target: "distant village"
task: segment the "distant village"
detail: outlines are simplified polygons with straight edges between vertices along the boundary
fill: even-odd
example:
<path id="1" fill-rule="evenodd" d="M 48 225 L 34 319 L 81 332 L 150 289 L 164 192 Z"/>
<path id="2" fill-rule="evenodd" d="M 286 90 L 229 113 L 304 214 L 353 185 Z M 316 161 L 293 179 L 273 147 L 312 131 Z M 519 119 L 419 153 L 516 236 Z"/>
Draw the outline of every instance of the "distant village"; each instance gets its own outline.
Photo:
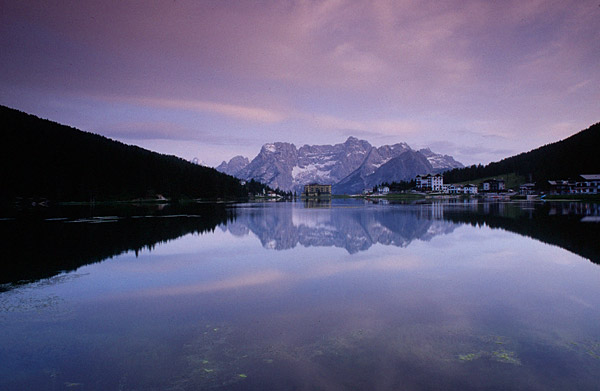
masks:
<path id="1" fill-rule="evenodd" d="M 503 179 L 489 179 L 485 180 L 479 184 L 444 184 L 443 174 L 428 174 L 426 175 L 417 175 L 415 179 L 415 190 L 427 193 L 454 194 L 472 195 L 481 193 L 485 194 L 516 193 L 523 195 L 529 195 L 552 194 L 558 195 L 571 194 L 600 194 L 600 174 L 581 174 L 576 179 L 560 180 L 550 180 L 547 184 L 540 186 L 535 183 L 523 183 L 516 189 L 507 189 Z M 380 186 L 373 189 L 365 189 L 362 194 L 388 194 L 391 190 L 386 186 Z"/>
<path id="2" fill-rule="evenodd" d="M 503 197 L 515 195 L 536 196 L 547 194 L 559 195 L 578 194 L 600 194 L 600 174 L 581 174 L 576 179 L 556 180 L 551 180 L 544 184 L 528 183 L 521 184 L 516 188 L 507 189 L 504 179 L 487 179 L 478 184 L 445 184 L 443 174 L 427 174 L 415 176 L 415 187 L 410 191 L 436 195 L 472 195 L 481 194 L 487 196 L 494 196 Z M 318 184 L 314 183 L 305 186 L 302 195 L 309 198 L 332 196 L 332 184 Z M 385 195 L 390 194 L 390 187 L 383 185 L 372 188 L 363 189 L 362 195 Z"/>

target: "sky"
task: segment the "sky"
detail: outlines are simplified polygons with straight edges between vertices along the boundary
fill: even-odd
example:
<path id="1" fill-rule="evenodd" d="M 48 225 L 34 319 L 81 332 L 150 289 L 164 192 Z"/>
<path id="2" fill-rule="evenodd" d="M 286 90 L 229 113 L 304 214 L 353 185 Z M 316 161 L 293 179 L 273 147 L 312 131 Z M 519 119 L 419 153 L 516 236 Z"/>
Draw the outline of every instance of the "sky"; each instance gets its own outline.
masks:
<path id="1" fill-rule="evenodd" d="M 397 0 L 224 1 L 0 0 L 0 104 L 127 143 L 214 166 L 238 154 L 254 158 L 263 144 L 278 141 L 305 144 L 337 144 L 354 135 L 376 146 L 405 142 L 415 149 L 430 147 L 434 152 L 452 155 L 464 164 L 484 164 L 563 139 L 600 121 L 600 0 L 409 1 Z"/>

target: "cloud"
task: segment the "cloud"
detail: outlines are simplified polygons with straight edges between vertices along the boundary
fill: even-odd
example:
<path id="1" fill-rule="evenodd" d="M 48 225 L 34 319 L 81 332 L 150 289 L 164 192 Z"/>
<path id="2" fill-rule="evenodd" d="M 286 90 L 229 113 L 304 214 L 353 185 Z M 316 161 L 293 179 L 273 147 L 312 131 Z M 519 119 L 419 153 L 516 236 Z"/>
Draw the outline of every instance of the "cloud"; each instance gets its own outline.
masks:
<path id="1" fill-rule="evenodd" d="M 167 122 L 120 122 L 104 128 L 99 132 L 108 137 L 119 139 L 135 139 L 139 140 L 158 139 L 178 139 L 183 140 L 196 138 L 197 134 L 188 129 L 184 128 L 180 124 Z"/>
<path id="2" fill-rule="evenodd" d="M 467 155 L 473 157 L 480 157 L 497 156 L 508 157 L 509 153 L 510 154 L 516 153 L 512 150 L 506 149 L 500 149 L 488 148 L 481 145 L 477 145 L 473 146 L 469 146 L 459 147 L 455 150 L 461 155 Z"/>
<path id="3" fill-rule="evenodd" d="M 438 141 L 428 141 L 421 146 L 428 146 L 433 152 L 450 155 L 458 161 L 468 166 L 469 165 L 481 163 L 486 164 L 493 161 L 498 161 L 502 159 L 513 155 L 521 151 L 514 149 L 499 147 L 491 147 L 481 141 L 475 141 L 471 143 L 463 143 L 444 140 Z"/>
<path id="4" fill-rule="evenodd" d="M 306 120 L 316 127 L 323 129 L 358 131 L 364 134 L 368 134 L 400 136 L 412 133 L 418 132 L 421 128 L 420 124 L 416 121 L 396 119 L 382 120 L 353 120 L 331 115 L 313 115 L 306 113 L 300 115 L 300 117 Z"/>
<path id="5" fill-rule="evenodd" d="M 263 285 L 280 281 L 286 276 L 281 272 L 273 270 L 265 270 L 265 271 L 236 276 L 212 282 L 200 284 L 184 285 L 180 285 L 176 287 L 170 287 L 160 288 L 156 290 L 141 292 L 142 295 L 157 296 L 169 296 L 187 294 L 195 294 L 221 291 L 226 290 L 247 288 L 260 285 Z"/>
<path id="6" fill-rule="evenodd" d="M 592 80 L 590 79 L 588 79 L 577 83 L 568 89 L 569 94 L 570 93 L 574 93 L 581 89 L 582 89 L 592 84 Z"/>
<path id="7" fill-rule="evenodd" d="M 367 80 L 372 76 L 383 75 L 389 71 L 386 63 L 376 55 L 367 51 L 362 51 L 357 49 L 350 43 L 343 43 L 334 48 L 330 56 L 333 68 L 341 70 L 346 74 L 355 76 L 349 78 L 348 81 L 358 83 L 363 82 L 366 78 Z"/>
<path id="8" fill-rule="evenodd" d="M 3 104 L 42 113 L 56 100 L 79 103 L 95 96 L 127 97 L 103 102 L 119 116 L 118 122 L 95 106 L 57 116 L 67 123 L 86 123 L 120 137 L 156 138 L 177 140 L 218 138 L 227 141 L 247 137 L 256 149 L 273 138 L 285 142 L 301 133 L 307 143 L 342 133 L 362 134 L 367 138 L 399 138 L 411 144 L 445 137 L 467 148 L 485 148 L 496 151 L 528 148 L 566 136 L 598 120 L 600 72 L 598 2 L 577 0 L 559 2 L 510 0 L 499 2 L 472 0 L 449 1 L 357 0 L 233 2 L 180 0 L 143 3 L 113 0 L 98 2 L 66 1 L 3 2 L 0 26 L 0 100 Z M 457 134 L 456 129 L 463 124 L 477 135 Z M 153 125 L 141 116 L 150 114 L 157 123 Z"/>
<path id="9" fill-rule="evenodd" d="M 243 289 L 270 285 L 281 284 L 288 286 L 307 280 L 312 280 L 334 276 L 339 274 L 357 272 L 387 272 L 408 271 L 430 266 L 424 260 L 413 256 L 407 256 L 402 258 L 386 256 L 375 260 L 371 259 L 358 260 L 353 262 L 340 262 L 315 265 L 306 271 L 293 273 L 270 269 L 257 272 L 243 272 L 238 275 L 208 282 L 202 282 L 185 285 L 169 286 L 141 290 L 133 293 L 135 296 L 148 297 L 175 296 Z"/>
<path id="10" fill-rule="evenodd" d="M 272 110 L 257 107 L 236 105 L 216 102 L 196 100 L 163 99 L 151 98 L 135 98 L 130 100 L 133 103 L 160 108 L 212 113 L 240 119 L 266 123 L 273 123 L 282 121 L 287 117 L 283 114 Z"/>

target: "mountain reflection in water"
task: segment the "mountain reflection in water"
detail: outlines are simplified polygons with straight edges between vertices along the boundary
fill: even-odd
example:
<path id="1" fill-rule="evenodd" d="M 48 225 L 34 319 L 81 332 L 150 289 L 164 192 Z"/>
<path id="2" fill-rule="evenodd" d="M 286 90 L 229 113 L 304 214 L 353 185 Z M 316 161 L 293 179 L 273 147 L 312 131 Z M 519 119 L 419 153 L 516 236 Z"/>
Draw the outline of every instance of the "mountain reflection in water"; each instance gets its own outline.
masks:
<path id="1" fill-rule="evenodd" d="M 596 263 L 600 263 L 600 223 L 600 204 L 573 202 L 547 203 L 479 202 L 475 199 L 463 201 L 457 200 L 403 204 L 391 204 L 385 201 L 358 203 L 354 201 L 313 202 L 291 208 L 282 204 L 267 208 L 254 205 L 237 207 L 235 220 L 223 228 L 235 235 L 245 235 L 251 232 L 258 237 L 265 248 L 280 250 L 290 249 L 299 244 L 303 246 L 333 246 L 346 249 L 351 254 L 367 250 L 374 244 L 379 244 L 405 247 L 415 240 L 429 241 L 435 235 L 450 234 L 459 224 L 486 225 L 492 228 L 499 228 L 533 238 L 549 244 L 557 245 Z"/>
<path id="2" fill-rule="evenodd" d="M 385 207 L 352 203 L 337 203 L 326 209 L 321 203 L 318 208 L 277 206 L 268 208 L 252 207 L 237 207 L 236 219 L 223 228 L 235 235 L 245 235 L 251 232 L 258 237 L 265 248 L 280 250 L 292 249 L 299 244 L 306 247 L 324 246 L 344 248 L 351 254 L 367 250 L 375 244 L 391 245 L 406 248 L 414 239 L 428 240 L 437 235 L 451 233 L 457 225 L 439 218 L 443 215 L 443 204 L 407 205 Z"/>
<path id="3" fill-rule="evenodd" d="M 300 245 L 305 247 L 326 246 L 341 248 L 352 254 L 367 250 L 376 244 L 406 247 L 416 240 L 427 241 L 437 235 L 451 234 L 460 224 L 483 225 L 513 232 L 564 248 L 596 263 L 600 263 L 600 210 L 598 204 L 574 202 L 554 203 L 525 203 L 461 201 L 428 202 L 405 204 L 380 204 L 355 200 L 335 200 L 323 203 L 260 203 L 231 205 L 217 204 L 199 204 L 158 208 L 134 208 L 78 210 L 63 210 L 0 220 L 0 239 L 3 251 L 2 270 L 0 284 L 11 284 L 45 278 L 130 251 L 153 248 L 157 244 L 192 233 L 207 234 L 219 227 L 235 236 L 245 236 L 251 233 L 258 238 L 265 249 L 284 250 Z"/>

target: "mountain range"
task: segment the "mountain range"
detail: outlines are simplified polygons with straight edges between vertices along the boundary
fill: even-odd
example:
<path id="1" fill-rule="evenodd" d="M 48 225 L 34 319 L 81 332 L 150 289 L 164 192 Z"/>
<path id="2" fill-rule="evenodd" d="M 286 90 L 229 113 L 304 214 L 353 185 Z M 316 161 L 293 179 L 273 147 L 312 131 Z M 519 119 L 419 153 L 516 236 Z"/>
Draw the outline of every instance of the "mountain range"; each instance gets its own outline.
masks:
<path id="1" fill-rule="evenodd" d="M 263 145 L 258 155 L 250 161 L 247 157 L 236 156 L 228 162 L 223 161 L 216 169 L 221 172 L 246 180 L 254 179 L 274 188 L 286 191 L 302 192 L 304 184 L 315 183 L 332 184 L 334 194 L 352 194 L 385 182 L 412 180 L 417 174 L 436 173 L 464 166 L 450 156 L 433 153 L 430 149 L 413 150 L 405 143 L 375 147 L 367 141 L 350 137 L 343 143 L 332 145 L 307 145 L 297 148 L 293 143 L 277 142 Z"/>

